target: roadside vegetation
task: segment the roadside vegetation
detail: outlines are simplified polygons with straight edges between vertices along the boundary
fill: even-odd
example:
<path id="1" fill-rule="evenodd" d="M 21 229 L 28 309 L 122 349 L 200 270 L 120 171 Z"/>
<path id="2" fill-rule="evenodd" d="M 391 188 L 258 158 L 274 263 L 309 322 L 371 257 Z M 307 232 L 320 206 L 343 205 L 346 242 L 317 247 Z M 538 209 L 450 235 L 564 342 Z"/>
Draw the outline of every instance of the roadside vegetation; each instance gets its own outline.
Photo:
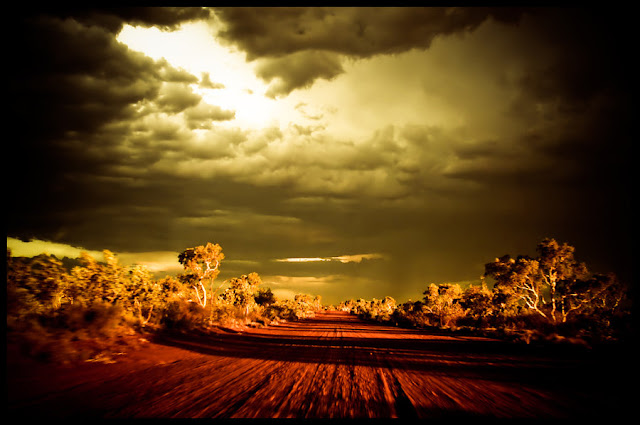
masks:
<path id="1" fill-rule="evenodd" d="M 209 243 L 182 251 L 178 258 L 184 269 L 180 274 L 157 279 L 143 265 L 121 266 L 113 252 L 103 250 L 104 262 L 99 262 L 88 254 L 82 254 L 76 267 L 67 267 L 56 257 L 45 254 L 32 258 L 14 258 L 7 249 L 7 342 L 19 347 L 21 355 L 56 361 L 97 359 L 107 351 L 117 353 L 139 346 L 145 334 L 157 332 L 198 332 L 234 328 L 267 326 L 275 322 L 290 321 L 311 317 L 324 308 L 320 296 L 298 294 L 292 299 L 278 299 L 255 272 L 220 282 L 216 280 L 225 256 L 220 245 Z M 506 255 L 486 264 L 480 284 L 464 288 L 457 284 L 428 284 L 422 299 L 399 304 L 392 298 L 347 300 L 334 307 L 366 319 L 403 327 L 446 329 L 523 341 L 564 341 L 590 344 L 625 339 L 631 335 L 631 298 L 626 286 L 619 282 L 613 274 L 594 274 L 574 258 L 574 247 L 545 238 L 537 247 L 538 257 Z"/>
<path id="2" fill-rule="evenodd" d="M 397 326 L 420 328 L 436 328 L 503 338 L 526 342 L 569 342 L 589 345 L 628 339 L 632 333 L 631 298 L 628 289 L 612 274 L 591 273 L 585 264 L 575 260 L 575 248 L 552 239 L 544 239 L 537 247 L 537 258 L 521 255 L 515 258 L 506 255 L 486 264 L 480 284 L 464 288 L 459 284 L 430 284 L 423 293 L 423 299 L 399 304 L 392 298 L 366 300 L 362 299 L 343 301 L 336 309 L 350 312 L 363 318 Z"/>
<path id="3" fill-rule="evenodd" d="M 20 354 L 45 360 L 57 361 L 90 360 L 105 356 L 105 352 L 117 353 L 137 347 L 145 334 L 156 332 L 208 331 L 223 328 L 259 327 L 282 321 L 293 321 L 312 316 L 322 308 L 321 297 L 298 293 L 293 300 L 279 299 L 265 286 L 257 273 L 251 273 L 220 282 L 215 281 L 224 256 L 220 245 L 209 244 L 187 249 L 178 257 L 185 270 L 176 277 L 168 276 L 157 280 L 146 267 L 138 265 L 127 267 L 120 265 L 116 256 L 108 250 L 103 251 L 104 262 L 99 262 L 86 253 L 81 255 L 79 265 L 69 269 L 55 256 L 43 254 L 33 258 L 14 258 L 7 249 L 7 342 L 19 346 Z"/>

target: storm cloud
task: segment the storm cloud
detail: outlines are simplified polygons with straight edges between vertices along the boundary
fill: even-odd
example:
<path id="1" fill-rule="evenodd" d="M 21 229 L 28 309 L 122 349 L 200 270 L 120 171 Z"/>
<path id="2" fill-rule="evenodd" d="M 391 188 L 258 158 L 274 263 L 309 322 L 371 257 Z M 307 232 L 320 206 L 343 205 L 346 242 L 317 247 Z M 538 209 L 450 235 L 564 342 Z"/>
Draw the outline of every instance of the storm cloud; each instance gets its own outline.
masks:
<path id="1" fill-rule="evenodd" d="M 237 45 L 247 52 L 249 61 L 259 57 L 275 57 L 312 49 L 324 50 L 351 56 L 366 57 L 371 55 L 400 53 L 415 48 L 428 49 L 433 39 L 439 36 L 472 31 L 490 17 L 505 22 L 517 22 L 522 11 L 515 9 L 457 8 L 390 8 L 362 7 L 340 8 L 235 8 L 217 8 L 216 13 L 227 27 L 219 33 L 221 37 Z"/>
<path id="2" fill-rule="evenodd" d="M 165 263 L 172 273 L 171 254 L 208 242 L 220 243 L 226 253 L 221 278 L 256 271 L 279 293 L 318 291 L 329 303 L 352 297 L 419 298 L 428 282 L 473 281 L 483 272 L 483 264 L 500 255 L 530 253 L 543 237 L 553 237 L 576 246 L 576 254 L 599 271 L 630 275 L 632 163 L 630 69 L 627 24 L 614 14 L 586 9 L 393 8 L 118 8 L 112 9 L 52 9 L 20 14 L 11 27 L 16 42 L 12 44 L 9 126 L 14 130 L 8 144 L 8 237 L 41 240 L 94 250 L 109 249 L 132 261 L 137 253 L 159 273 Z M 169 56 L 155 59 L 117 39 L 123 27 L 160 28 L 166 36 L 198 22 L 211 31 L 205 41 L 218 49 L 229 48 L 244 59 L 226 74 L 217 69 L 190 69 Z M 255 125 L 245 124 L 241 117 L 269 116 Z M 216 57 L 208 66 L 226 65 L 232 56 Z M 296 258 L 328 261 L 276 261 Z"/>
<path id="3" fill-rule="evenodd" d="M 340 60 L 335 54 L 322 51 L 314 51 L 304 50 L 273 59 L 263 59 L 257 68 L 257 75 L 266 81 L 271 81 L 276 79 L 269 88 L 266 94 L 269 97 L 274 97 L 278 95 L 288 95 L 293 89 L 309 87 L 317 78 L 323 78 L 328 80 L 343 72 Z"/>
<path id="4" fill-rule="evenodd" d="M 427 49 L 436 37 L 472 31 L 489 18 L 503 22 L 516 23 L 523 12 L 519 9 L 453 8 L 381 8 L 361 7 L 339 8 L 233 8 L 217 8 L 216 14 L 224 24 L 224 29 L 218 34 L 222 38 L 246 51 L 248 60 L 259 59 L 258 76 L 268 80 L 279 77 L 271 86 L 268 95 L 287 94 L 296 88 L 308 86 L 317 78 L 329 79 L 343 72 L 341 64 L 342 57 L 365 58 L 380 54 L 397 54 L 413 49 Z"/>

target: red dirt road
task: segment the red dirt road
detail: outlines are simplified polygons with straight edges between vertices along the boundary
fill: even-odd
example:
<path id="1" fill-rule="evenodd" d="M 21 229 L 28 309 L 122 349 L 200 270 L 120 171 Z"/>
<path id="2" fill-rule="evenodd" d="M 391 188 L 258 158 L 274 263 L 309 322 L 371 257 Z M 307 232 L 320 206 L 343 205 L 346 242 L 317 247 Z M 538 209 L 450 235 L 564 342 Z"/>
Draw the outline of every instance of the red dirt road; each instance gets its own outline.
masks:
<path id="1" fill-rule="evenodd" d="M 618 362 L 583 348 L 538 348 L 473 337 L 462 337 L 376 325 L 344 313 L 328 312 L 306 320 L 239 332 L 222 332 L 206 336 L 180 335 L 163 336 L 141 349 L 118 357 L 115 363 L 85 363 L 71 367 L 8 362 L 8 417 L 72 417 L 125 418 L 138 417 L 171 418 L 413 418 L 448 417 L 565 418 L 624 417 L 623 407 L 628 406 L 621 383 L 623 366 Z"/>

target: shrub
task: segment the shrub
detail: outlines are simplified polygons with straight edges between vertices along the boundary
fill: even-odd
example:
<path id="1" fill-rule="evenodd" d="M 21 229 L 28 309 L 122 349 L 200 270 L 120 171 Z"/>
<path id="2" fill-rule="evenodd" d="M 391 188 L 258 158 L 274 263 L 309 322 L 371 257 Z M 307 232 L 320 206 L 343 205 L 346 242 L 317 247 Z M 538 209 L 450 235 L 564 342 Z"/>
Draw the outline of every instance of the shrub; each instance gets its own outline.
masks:
<path id="1" fill-rule="evenodd" d="M 118 332 L 127 328 L 123 307 L 119 303 L 113 304 L 103 301 L 97 300 L 88 306 L 80 303 L 68 305 L 58 313 L 53 323 L 55 328 L 66 329 L 73 332 L 85 331 L 89 334 L 97 337 L 102 336 L 107 337 L 116 335 Z"/>
<path id="2" fill-rule="evenodd" d="M 163 314 L 163 318 L 161 322 L 167 329 L 182 330 L 190 330 L 204 325 L 209 318 L 206 310 L 199 305 L 195 303 L 183 300 L 175 300 L 168 303 L 165 308 Z"/>

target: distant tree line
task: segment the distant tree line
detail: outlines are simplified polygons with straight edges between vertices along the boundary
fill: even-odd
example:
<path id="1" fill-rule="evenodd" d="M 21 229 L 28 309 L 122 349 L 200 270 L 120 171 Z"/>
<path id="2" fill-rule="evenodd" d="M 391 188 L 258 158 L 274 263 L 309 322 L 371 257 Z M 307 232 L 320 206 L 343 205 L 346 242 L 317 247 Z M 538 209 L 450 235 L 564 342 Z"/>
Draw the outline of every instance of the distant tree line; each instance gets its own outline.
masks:
<path id="1" fill-rule="evenodd" d="M 312 316 L 323 308 L 320 296 L 297 294 L 293 300 L 279 299 L 265 286 L 257 273 L 251 273 L 220 282 L 216 281 L 224 256 L 220 245 L 209 243 L 182 251 L 178 258 L 184 269 L 180 274 L 157 279 L 142 265 L 122 266 L 112 251 L 103 251 L 104 261 L 100 262 L 85 253 L 81 254 L 78 265 L 69 269 L 55 256 L 43 254 L 33 258 L 14 258 L 7 249 L 7 338 L 21 339 L 27 349 L 52 353 L 59 351 L 65 342 L 109 338 L 144 331 L 181 330 L 204 330 L 219 326 L 264 326 L 274 322 L 297 320 Z M 533 338 L 577 338 L 588 341 L 602 341 L 620 339 L 631 334 L 631 298 L 628 289 L 612 274 L 592 273 L 574 257 L 575 248 L 546 238 L 537 247 L 537 257 L 506 255 L 486 264 L 480 284 L 463 288 L 458 284 L 429 284 L 420 300 L 399 304 L 392 298 L 347 300 L 335 307 L 356 314 L 364 318 L 398 326 L 450 328 L 522 338 L 528 342 Z"/>
<path id="2" fill-rule="evenodd" d="M 78 265 L 68 270 L 56 256 L 42 254 L 33 258 L 14 257 L 7 249 L 7 337 L 20 338 L 34 349 L 53 345 L 60 349 L 61 341 L 75 341 L 87 339 L 102 339 L 133 334 L 140 331 L 185 330 L 206 329 L 217 326 L 263 326 L 279 321 L 291 321 L 312 316 L 322 308 L 320 296 L 297 294 L 293 300 L 279 299 L 265 286 L 257 273 L 251 273 L 219 283 L 215 281 L 224 257 L 220 245 L 209 244 L 187 249 L 178 256 L 185 272 L 157 280 L 145 266 L 135 265 L 128 267 L 120 265 L 116 256 L 108 250 L 103 251 L 104 261 L 100 262 L 86 253 L 81 254 Z"/>
<path id="3" fill-rule="evenodd" d="M 409 301 L 399 305 L 390 297 L 368 301 L 363 299 L 344 301 L 336 307 L 341 310 L 349 311 L 362 317 L 399 326 L 453 328 L 520 338 L 528 342 L 532 339 L 550 339 L 577 340 L 591 342 L 621 339 L 631 334 L 631 298 L 627 287 L 620 282 L 614 274 L 591 273 L 585 264 L 577 261 L 574 256 L 575 248 L 565 243 L 560 245 L 555 239 L 544 239 L 537 247 L 538 257 L 520 255 L 515 258 L 506 255 L 487 263 L 479 285 L 472 285 L 464 289 L 458 284 L 430 284 L 424 292 L 421 301 Z"/>

